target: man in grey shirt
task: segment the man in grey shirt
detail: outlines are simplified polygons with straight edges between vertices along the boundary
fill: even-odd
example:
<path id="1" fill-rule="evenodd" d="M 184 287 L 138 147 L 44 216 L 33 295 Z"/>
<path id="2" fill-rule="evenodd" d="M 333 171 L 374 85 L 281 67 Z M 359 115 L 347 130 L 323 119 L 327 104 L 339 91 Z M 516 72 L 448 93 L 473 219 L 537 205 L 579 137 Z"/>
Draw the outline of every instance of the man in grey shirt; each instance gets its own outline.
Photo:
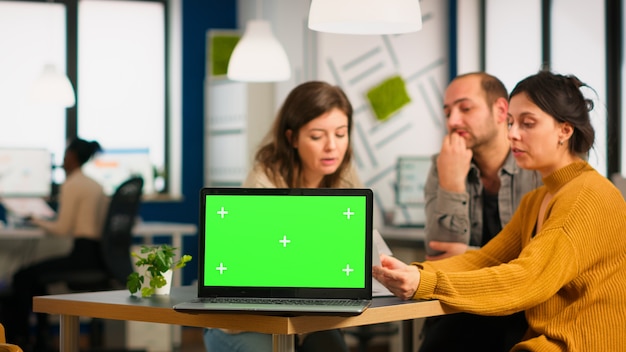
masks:
<path id="1" fill-rule="evenodd" d="M 508 94 L 500 79 L 485 73 L 477 72 L 458 76 L 447 87 L 444 97 L 444 112 L 449 133 L 444 138 L 440 153 L 432 157 L 432 165 L 425 185 L 426 215 L 426 251 L 428 260 L 437 260 L 462 253 L 472 247 L 481 247 L 497 234 L 510 219 L 524 194 L 541 184 L 541 176 L 537 173 L 519 168 L 512 155 L 507 134 Z M 419 352 L 438 351 L 507 351 L 522 338 L 527 326 L 522 312 L 506 317 L 486 317 L 463 313 L 427 319 L 422 334 L 423 340 Z"/>

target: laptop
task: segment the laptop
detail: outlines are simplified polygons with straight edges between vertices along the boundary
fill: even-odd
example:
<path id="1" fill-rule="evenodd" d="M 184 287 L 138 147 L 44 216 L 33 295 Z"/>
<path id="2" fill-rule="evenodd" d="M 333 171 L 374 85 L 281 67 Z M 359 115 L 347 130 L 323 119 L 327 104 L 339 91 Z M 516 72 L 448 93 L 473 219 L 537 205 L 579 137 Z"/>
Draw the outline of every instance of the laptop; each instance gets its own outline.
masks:
<path id="1" fill-rule="evenodd" d="M 25 217 L 32 216 L 40 218 L 52 218 L 56 216 L 56 212 L 45 202 L 43 198 L 37 197 L 0 197 L 0 202 L 4 207 L 6 211 L 20 217 Z"/>
<path id="2" fill-rule="evenodd" d="M 36 218 L 51 219 L 56 216 L 56 212 L 45 202 L 43 198 L 37 197 L 2 197 L 0 200 L 0 204 L 5 208 L 7 225 L 11 227 L 29 229 L 38 227 L 35 224 L 27 220 L 31 216 Z"/>
<path id="3" fill-rule="evenodd" d="M 349 316 L 361 314 L 372 302 L 372 224 L 373 194 L 370 189 L 279 189 L 257 188 L 202 188 L 200 196 L 199 247 L 197 299 L 173 306 L 177 311 L 198 312 L 236 312 L 291 316 L 312 314 Z"/>

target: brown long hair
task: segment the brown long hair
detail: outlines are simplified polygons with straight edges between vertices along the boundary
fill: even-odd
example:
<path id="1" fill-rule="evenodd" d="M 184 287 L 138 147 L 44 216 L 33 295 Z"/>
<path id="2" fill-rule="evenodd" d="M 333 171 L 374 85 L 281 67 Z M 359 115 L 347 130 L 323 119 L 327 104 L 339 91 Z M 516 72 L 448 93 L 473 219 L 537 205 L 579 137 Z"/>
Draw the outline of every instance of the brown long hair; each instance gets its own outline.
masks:
<path id="1" fill-rule="evenodd" d="M 335 108 L 345 113 L 348 119 L 348 138 L 351 134 L 353 109 L 346 95 L 340 87 L 331 85 L 325 82 L 317 81 L 310 81 L 301 84 L 294 88 L 288 95 L 277 115 L 270 131 L 264 139 L 264 143 L 256 153 L 255 160 L 263 169 L 273 183 L 279 186 L 281 177 L 289 188 L 301 187 L 301 176 L 302 164 L 298 152 L 287 138 L 286 131 L 291 129 L 293 138 L 297 138 L 299 130 L 310 121 Z M 323 177 L 320 187 L 330 188 L 338 186 L 342 176 L 347 170 L 353 157 L 350 142 L 342 161 L 335 173 Z"/>

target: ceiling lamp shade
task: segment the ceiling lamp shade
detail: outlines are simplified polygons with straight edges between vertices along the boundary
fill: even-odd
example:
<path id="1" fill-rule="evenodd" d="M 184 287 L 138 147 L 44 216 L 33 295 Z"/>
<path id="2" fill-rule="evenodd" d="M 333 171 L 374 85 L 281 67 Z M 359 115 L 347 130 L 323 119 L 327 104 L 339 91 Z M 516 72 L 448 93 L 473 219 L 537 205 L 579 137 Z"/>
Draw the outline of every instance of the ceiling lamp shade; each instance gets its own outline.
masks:
<path id="1" fill-rule="evenodd" d="M 419 0 L 312 0 L 309 13 L 308 26 L 312 30 L 331 33 L 346 34 L 380 35 L 387 34 L 399 34 L 419 31 L 422 27 L 422 19 Z"/>
<path id="2" fill-rule="evenodd" d="M 269 22 L 264 20 L 251 20 L 247 24 L 244 34 L 237 44 L 233 51 L 228 64 L 227 77 L 232 80 L 250 82 L 265 82 L 284 81 L 289 79 L 291 74 L 290 64 L 287 55 L 285 51 L 277 39 L 273 35 Z"/>
<path id="3" fill-rule="evenodd" d="M 68 108 L 75 105 L 75 97 L 74 90 L 67 76 L 57 71 L 55 66 L 51 64 L 46 64 L 41 75 L 34 83 L 31 89 L 31 99 L 36 102 L 51 104 Z"/>

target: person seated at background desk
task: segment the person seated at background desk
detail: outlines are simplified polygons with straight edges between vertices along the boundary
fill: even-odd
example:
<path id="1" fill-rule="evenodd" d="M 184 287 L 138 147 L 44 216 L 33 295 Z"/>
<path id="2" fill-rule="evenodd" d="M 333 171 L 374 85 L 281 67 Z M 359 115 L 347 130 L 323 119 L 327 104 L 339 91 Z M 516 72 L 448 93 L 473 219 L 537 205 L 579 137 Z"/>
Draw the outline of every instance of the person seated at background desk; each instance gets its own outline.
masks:
<path id="1" fill-rule="evenodd" d="M 352 152 L 349 138 L 352 125 L 352 107 L 346 95 L 339 87 L 318 81 L 301 83 L 290 92 L 283 104 L 264 143 L 256 153 L 255 164 L 242 186 L 256 188 L 351 188 L 362 186 L 351 164 Z M 204 333 L 204 342 L 208 352 L 272 352 L 272 335 L 253 332 L 236 332 L 217 329 L 206 329 Z M 342 332 L 337 329 L 296 336 L 296 350 L 300 352 L 319 351 L 331 352 L 338 351 L 348 351 Z"/>
<path id="2" fill-rule="evenodd" d="M 46 289 L 40 282 L 41 277 L 53 273 L 59 273 L 79 267 L 86 268 L 97 268 L 103 266 L 100 250 L 100 238 L 108 202 L 108 199 L 99 183 L 83 174 L 81 167 L 93 156 L 102 149 L 97 141 L 88 141 L 77 138 L 69 143 L 64 153 L 63 167 L 66 174 L 66 180 L 60 188 L 57 218 L 53 220 L 33 218 L 29 220 L 54 236 L 73 236 L 73 248 L 67 256 L 46 260 L 19 270 L 13 277 L 12 282 L 15 306 L 13 307 L 12 322 L 5 324 L 9 340 L 27 349 L 31 342 L 29 338 L 29 317 L 32 311 L 32 297 L 46 294 Z M 44 319 L 39 319 L 34 351 L 46 351 L 45 323 Z"/>
<path id="3" fill-rule="evenodd" d="M 508 94 L 504 85 L 498 78 L 483 72 L 476 72 L 457 76 L 445 90 L 443 107 L 449 134 L 444 137 L 440 153 L 433 156 L 424 191 L 425 199 L 426 224 L 425 228 L 427 260 L 437 260 L 466 252 L 468 246 L 477 248 L 486 244 L 509 222 L 523 195 L 541 185 L 541 175 L 535 171 L 522 169 L 516 164 L 507 135 Z M 523 335 L 527 327 L 523 311 L 509 316 L 483 316 L 466 313 L 427 318 L 424 322 L 420 352 L 457 351 L 472 351 L 493 352 L 508 351 Z"/>
<path id="4" fill-rule="evenodd" d="M 381 265 L 373 268 L 374 277 L 402 299 L 437 299 L 446 305 L 462 311 L 485 315 L 505 315 L 524 310 L 530 329 L 510 351 L 624 351 L 626 336 L 626 279 L 626 205 L 619 191 L 607 178 L 601 175 L 584 160 L 594 142 L 594 131 L 588 115 L 594 104 L 583 96 L 581 88 L 587 86 L 577 78 L 542 71 L 519 82 L 511 93 L 508 117 L 510 146 L 518 164 L 521 168 L 540 171 L 544 185 L 524 196 L 517 211 L 501 232 L 482 248 L 449 258 L 407 265 L 392 257 L 381 256 Z"/>

